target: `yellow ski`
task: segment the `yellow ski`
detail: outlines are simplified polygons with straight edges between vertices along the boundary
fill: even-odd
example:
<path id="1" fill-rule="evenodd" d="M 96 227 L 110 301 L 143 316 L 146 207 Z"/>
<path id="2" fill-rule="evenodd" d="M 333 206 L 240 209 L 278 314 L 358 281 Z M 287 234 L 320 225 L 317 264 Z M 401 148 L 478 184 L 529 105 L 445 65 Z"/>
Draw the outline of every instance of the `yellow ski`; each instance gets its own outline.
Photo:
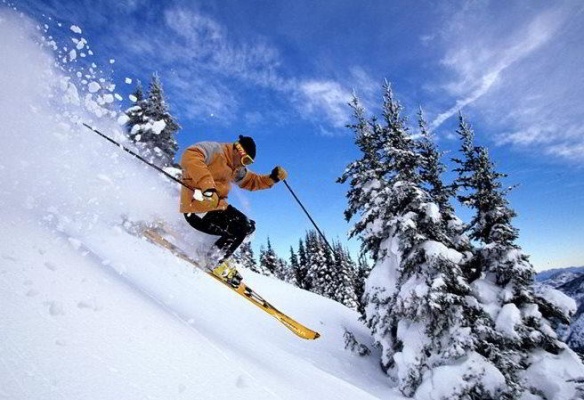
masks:
<path id="1" fill-rule="evenodd" d="M 180 248 L 165 238 L 153 228 L 143 230 L 143 236 L 152 243 L 163 247 L 169 250 L 176 256 L 182 259 L 197 268 L 203 271 L 228 288 L 246 299 L 256 306 L 264 311 L 276 319 L 296 335 L 301 338 L 309 340 L 313 340 L 320 337 L 319 333 L 310 329 L 283 313 L 277 309 L 263 298 L 256 292 L 242 282 L 235 288 L 230 285 L 215 275 L 208 271 L 193 260 Z"/>

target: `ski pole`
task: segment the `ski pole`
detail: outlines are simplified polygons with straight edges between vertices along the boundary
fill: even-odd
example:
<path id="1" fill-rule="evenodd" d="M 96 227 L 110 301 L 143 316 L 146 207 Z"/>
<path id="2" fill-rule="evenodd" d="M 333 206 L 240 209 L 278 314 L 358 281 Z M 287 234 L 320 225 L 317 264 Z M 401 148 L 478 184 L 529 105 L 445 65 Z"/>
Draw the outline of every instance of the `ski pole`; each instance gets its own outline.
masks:
<path id="1" fill-rule="evenodd" d="M 191 190 L 194 190 L 184 183 L 179 179 L 171 175 L 159 167 L 151 163 L 139 155 L 112 139 L 95 128 L 89 125 L 84 122 L 81 123 L 86 127 L 99 135 L 113 144 L 117 146 L 133 156 L 164 175 L 174 181 Z"/>
<path id="2" fill-rule="evenodd" d="M 317 225 L 311 216 L 297 196 L 290 186 L 286 180 L 283 180 L 283 182 L 294 198 L 298 203 L 311 222 L 326 244 L 330 249 L 331 250 L 333 255 L 335 254 L 335 251 Z"/>

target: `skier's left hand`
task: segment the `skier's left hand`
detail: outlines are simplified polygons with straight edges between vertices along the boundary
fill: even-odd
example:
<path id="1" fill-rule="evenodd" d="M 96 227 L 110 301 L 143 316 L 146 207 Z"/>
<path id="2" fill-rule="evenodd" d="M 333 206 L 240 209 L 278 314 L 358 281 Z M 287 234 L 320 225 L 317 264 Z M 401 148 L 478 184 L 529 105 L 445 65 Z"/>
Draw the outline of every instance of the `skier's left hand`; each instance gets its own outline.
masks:
<path id="1" fill-rule="evenodd" d="M 197 201 L 205 201 L 209 202 L 207 205 L 210 210 L 217 208 L 219 200 L 217 193 L 215 189 L 209 189 L 203 192 L 199 189 L 195 189 L 193 194 L 193 198 Z"/>
<path id="2" fill-rule="evenodd" d="M 276 166 L 272 171 L 270 175 L 270 177 L 273 181 L 277 183 L 281 180 L 285 180 L 287 178 L 288 174 L 286 170 L 282 167 L 280 166 Z"/>

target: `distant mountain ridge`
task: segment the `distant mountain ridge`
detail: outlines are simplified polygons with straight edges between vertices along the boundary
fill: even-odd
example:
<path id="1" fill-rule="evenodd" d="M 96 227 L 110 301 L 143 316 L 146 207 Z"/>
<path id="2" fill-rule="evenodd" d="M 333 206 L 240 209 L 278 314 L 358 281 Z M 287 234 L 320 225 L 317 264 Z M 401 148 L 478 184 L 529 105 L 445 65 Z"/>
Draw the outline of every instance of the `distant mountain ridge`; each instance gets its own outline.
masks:
<path id="1" fill-rule="evenodd" d="M 584 274 L 584 265 L 579 267 L 575 267 L 559 268 L 547 270 L 537 273 L 535 278 L 537 282 L 541 282 L 549 280 L 555 280 L 559 275 L 571 273 L 577 275 Z"/>
<path id="2" fill-rule="evenodd" d="M 542 284 L 551 286 L 567 295 L 576 301 L 578 308 L 572 319 L 569 330 L 566 332 L 564 340 L 572 349 L 584 357 L 584 267 L 568 267 L 570 268 L 555 269 L 544 271 L 536 275 L 536 284 Z"/>

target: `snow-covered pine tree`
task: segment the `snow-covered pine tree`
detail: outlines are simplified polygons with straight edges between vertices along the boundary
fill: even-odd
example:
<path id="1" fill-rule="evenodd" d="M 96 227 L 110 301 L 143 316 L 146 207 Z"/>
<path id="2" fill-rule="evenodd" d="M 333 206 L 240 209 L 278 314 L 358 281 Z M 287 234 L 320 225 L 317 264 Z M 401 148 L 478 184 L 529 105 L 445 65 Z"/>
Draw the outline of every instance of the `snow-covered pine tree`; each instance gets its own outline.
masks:
<path id="1" fill-rule="evenodd" d="M 296 279 L 298 283 L 298 287 L 310 291 L 312 288 L 311 284 L 308 278 L 308 259 L 304 242 L 301 238 L 299 241 L 298 256 L 298 268 L 296 274 Z"/>
<path id="2" fill-rule="evenodd" d="M 364 297 L 365 289 L 365 283 L 371 271 L 371 267 L 368 263 L 364 255 L 361 255 L 358 260 L 357 275 L 355 281 L 355 289 L 354 289 L 358 304 L 357 306 L 357 310 L 364 320 L 365 317 L 365 301 Z"/>
<path id="3" fill-rule="evenodd" d="M 476 251 L 476 261 L 481 277 L 472 283 L 472 288 L 486 314 L 491 318 L 490 326 L 485 326 L 479 344 L 479 351 L 496 365 L 505 376 L 508 388 L 503 398 L 513 399 L 528 395 L 530 399 L 577 398 L 578 385 L 571 379 L 584 377 L 584 367 L 576 355 L 559 339 L 553 329 L 558 322 L 568 323 L 574 304 L 556 300 L 564 297 L 547 292 L 548 299 L 534 293 L 534 270 L 528 259 L 516 243 L 518 231 L 511 222 L 516 215 L 506 199 L 509 189 L 503 188 L 501 181 L 506 175 L 496 172 L 487 150 L 482 147 L 475 147 L 473 143 L 474 133 L 461 114 L 458 131 L 463 143 L 461 151 L 465 159 L 457 159 L 459 178 L 456 187 L 466 189 L 465 193 L 458 195 L 461 201 L 475 211 L 469 227 L 470 237 L 481 246 Z M 549 384 L 562 386 L 565 397 L 549 393 Z M 570 371 L 566 372 L 566 365 L 570 365 Z"/>
<path id="4" fill-rule="evenodd" d="M 235 254 L 234 253 L 234 258 L 236 262 L 240 263 L 243 267 L 248 269 L 254 272 L 259 273 L 260 271 L 256 260 L 254 254 L 252 247 L 250 242 L 244 242 L 239 248 Z"/>
<path id="5" fill-rule="evenodd" d="M 329 286 L 331 288 L 327 291 L 331 294 L 330 298 L 334 299 L 335 286 L 339 284 L 339 272 L 340 272 L 337 268 L 336 261 L 333 249 L 331 249 L 325 240 L 318 234 L 317 238 L 323 250 L 325 259 L 325 264 L 329 266 L 329 268 L 332 272 Z"/>
<path id="6" fill-rule="evenodd" d="M 135 142 L 145 156 L 156 165 L 162 167 L 168 167 L 172 165 L 178 146 L 175 135 L 180 128 L 175 119 L 170 113 L 164 97 L 163 89 L 158 75 L 154 74 L 150 84 L 148 97 L 144 99 L 140 85 L 134 94 L 136 101 L 134 106 L 125 111 L 130 119 L 126 124 L 129 130 L 130 139 Z"/>
<path id="7" fill-rule="evenodd" d="M 310 291 L 328 298 L 335 299 L 335 294 L 337 279 L 337 272 L 334 265 L 332 253 L 324 241 L 314 229 L 307 232 L 305 240 L 306 245 L 307 263 L 308 267 L 307 280 L 310 284 Z"/>
<path id="8" fill-rule="evenodd" d="M 291 283 L 295 283 L 295 272 L 290 266 L 286 260 L 279 257 L 277 257 L 276 264 L 276 268 L 274 274 L 277 278 L 285 282 Z"/>
<path id="9" fill-rule="evenodd" d="M 420 171 L 420 179 L 423 186 L 439 208 L 440 212 L 444 217 L 445 222 L 448 222 L 448 218 L 454 218 L 455 213 L 451 201 L 455 193 L 455 189 L 450 185 L 445 185 L 442 179 L 442 174 L 448 170 L 441 160 L 443 153 L 439 151 L 435 143 L 433 135 L 429 130 L 421 107 L 418 114 L 418 125 L 420 136 L 416 143 L 417 151 L 421 158 Z"/>
<path id="10" fill-rule="evenodd" d="M 261 274 L 268 276 L 273 276 L 277 268 L 278 264 L 278 258 L 275 252 L 272 247 L 270 240 L 268 236 L 267 243 L 267 248 L 262 245 L 260 248 L 259 265 L 259 269 Z"/>
<path id="11" fill-rule="evenodd" d="M 348 250 L 344 249 L 341 243 L 336 243 L 333 245 L 334 251 L 334 266 L 336 273 L 333 280 L 336 286 L 336 288 L 333 299 L 349 308 L 356 310 L 358 305 L 357 296 L 355 292 L 355 287 L 356 275 L 357 273 L 355 264 L 351 258 Z"/>
<path id="12" fill-rule="evenodd" d="M 144 123 L 144 112 L 145 102 L 143 90 L 141 82 L 137 80 L 137 85 L 135 91 L 131 94 L 130 98 L 133 102 L 133 106 L 125 110 L 126 119 L 124 124 L 127 130 L 130 134 L 130 138 L 135 141 L 131 133 L 134 126 L 138 126 Z"/>
<path id="13" fill-rule="evenodd" d="M 355 133 L 355 143 L 361 152 L 361 158 L 349 164 L 342 176 L 338 180 L 339 184 L 349 182 L 349 189 L 347 194 L 348 202 L 348 207 L 345 211 L 345 220 L 350 221 L 358 212 L 361 216 L 349 233 L 349 237 L 359 237 L 361 241 L 361 252 L 375 254 L 379 253 L 380 238 L 372 224 L 378 217 L 383 207 L 378 195 L 382 191 L 383 179 L 383 169 L 379 158 L 380 142 L 380 128 L 375 119 L 370 122 L 366 120 L 365 111 L 358 98 L 355 94 L 349 105 L 352 109 L 355 123 L 347 126 Z"/>
<path id="14" fill-rule="evenodd" d="M 298 256 L 295 252 L 292 246 L 290 248 L 290 256 L 289 260 L 290 268 L 292 273 L 290 283 L 291 283 L 298 287 L 301 287 L 300 282 L 301 282 L 299 273 L 300 271 L 300 266 Z"/>
<path id="15" fill-rule="evenodd" d="M 395 100 L 390 86 L 386 83 L 383 106 L 383 126 L 375 126 L 375 119 L 371 124 L 379 147 L 373 149 L 382 169 L 368 176 L 374 180 L 376 199 L 369 198 L 371 191 L 351 210 L 362 214 L 356 226 L 363 237 L 379 246 L 366 246 L 375 264 L 365 285 L 366 322 L 382 352 L 381 365 L 403 393 L 421 399 L 437 398 L 460 399 L 496 398 L 504 384 L 504 377 L 483 357 L 474 351 L 476 340 L 471 333 L 477 311 L 469 297 L 470 291 L 458 263 L 464 258 L 451 244 L 438 206 L 423 187 L 419 172 L 422 165 L 416 146 L 401 115 L 401 105 Z M 372 187 L 366 173 L 361 175 L 361 180 L 353 179 L 361 187 Z M 436 387 L 433 382 L 447 380 L 449 384 Z M 452 373 L 458 376 L 454 381 L 451 377 Z M 354 163 L 348 169 L 354 170 Z"/>
<path id="16" fill-rule="evenodd" d="M 455 197 L 457 189 L 455 183 L 451 185 L 446 185 L 441 177 L 448 169 L 441 160 L 444 153 L 439 151 L 432 134 L 429 130 L 425 119 L 421 107 L 418 113 L 418 119 L 419 139 L 416 140 L 417 152 L 421 156 L 420 173 L 420 178 L 422 186 L 426 189 L 432 200 L 438 207 L 443 221 L 446 237 L 452 240 L 452 246 L 464 255 L 461 264 L 463 271 L 471 281 L 477 278 L 478 269 L 474 264 L 473 251 L 470 240 L 465 232 L 466 226 L 461 219 L 456 216 L 451 201 Z M 466 141 L 465 148 L 473 146 Z"/>
<path id="17" fill-rule="evenodd" d="M 459 113 L 459 122 L 456 132 L 459 137 L 461 144 L 459 152 L 461 157 L 453 157 L 452 160 L 456 167 L 452 170 L 458 175 L 452 185 L 458 200 L 461 204 L 470 208 L 475 208 L 477 200 L 473 194 L 473 188 L 478 188 L 479 184 L 477 181 L 478 176 L 476 172 L 479 170 L 478 163 L 478 154 L 480 149 L 474 145 L 474 132 L 471 126 L 465 119 L 461 113 Z M 474 223 L 472 221 L 466 229 L 470 231 L 470 227 Z M 503 177 L 500 174 L 498 178 Z"/>

